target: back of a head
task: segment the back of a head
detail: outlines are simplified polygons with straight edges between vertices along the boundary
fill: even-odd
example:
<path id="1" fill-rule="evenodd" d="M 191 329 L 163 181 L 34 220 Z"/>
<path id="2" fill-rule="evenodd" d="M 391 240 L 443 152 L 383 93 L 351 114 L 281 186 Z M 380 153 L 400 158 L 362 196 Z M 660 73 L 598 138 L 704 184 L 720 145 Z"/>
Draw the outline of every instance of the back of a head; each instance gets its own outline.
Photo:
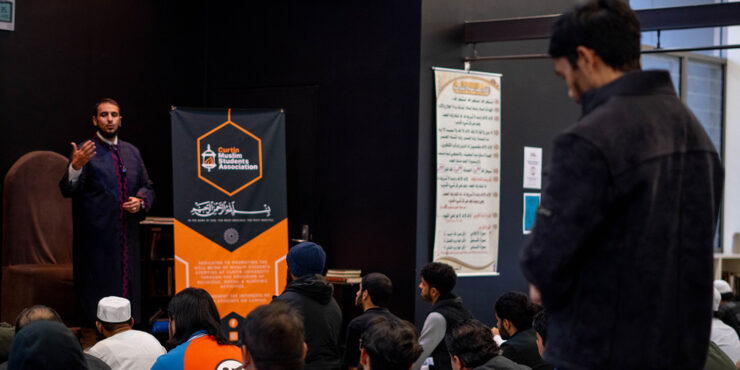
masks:
<path id="1" fill-rule="evenodd" d="M 415 327 L 410 323 L 406 321 L 395 319 L 390 319 L 383 317 L 379 317 L 370 321 L 367 329 L 363 333 L 361 337 L 361 344 L 368 354 L 370 359 L 370 367 L 374 370 L 408 370 L 412 364 L 416 361 L 423 351 L 422 347 L 418 344 L 418 333 Z"/>
<path id="2" fill-rule="evenodd" d="M 298 277 L 309 275 L 322 274 L 325 266 L 326 254 L 321 246 L 312 242 L 302 242 L 290 248 L 286 257 L 286 262 L 290 273 Z"/>
<path id="3" fill-rule="evenodd" d="M 275 301 L 270 304 L 260 306 L 253 310 L 246 318 L 242 326 L 242 342 L 249 352 L 256 368 L 262 370 L 299 370 L 304 368 L 304 351 L 305 333 L 303 318 L 298 310 L 289 304 L 284 302 Z"/>
<path id="4" fill-rule="evenodd" d="M 199 288 L 186 288 L 175 295 L 170 301 L 168 307 L 169 318 L 175 321 L 175 332 L 170 339 L 169 344 L 174 347 L 187 341 L 190 336 L 198 331 L 203 330 L 214 337 L 219 344 L 226 344 L 227 340 L 220 324 L 220 315 L 212 298 L 208 292 Z"/>
<path id="5" fill-rule="evenodd" d="M 22 328 L 35 321 L 47 320 L 62 323 L 62 320 L 60 316 L 53 308 L 43 305 L 34 305 L 26 308 L 18 315 L 15 321 L 15 332 L 18 333 Z"/>
<path id="6" fill-rule="evenodd" d="M 449 265 L 437 262 L 432 262 L 423 267 L 421 271 L 421 275 L 428 284 L 438 290 L 441 296 L 448 294 L 452 291 L 456 284 L 456 280 L 457 276 L 453 268 Z"/>
<path id="7" fill-rule="evenodd" d="M 501 320 L 508 319 L 516 328 L 519 331 L 528 329 L 532 327 L 532 321 L 534 316 L 540 309 L 540 307 L 531 302 L 528 296 L 519 292 L 507 292 L 499 298 L 495 304 L 495 312 Z"/>
<path id="8" fill-rule="evenodd" d="M 548 53 L 554 58 L 566 57 L 573 68 L 576 68 L 577 54 L 576 47 L 583 46 L 592 49 L 607 65 L 616 70 L 625 72 L 640 69 L 640 26 L 637 17 L 625 1 L 617 0 L 589 0 L 578 4 L 558 18 L 553 25 Z"/>
<path id="9" fill-rule="evenodd" d="M 88 369 L 78 340 L 62 323 L 48 320 L 40 320 L 27 325 L 16 335 L 11 348 L 8 364 L 8 369 L 30 370 L 47 369 L 63 369 L 67 370 Z"/>
<path id="10" fill-rule="evenodd" d="M 499 348 L 493 338 L 490 328 L 478 320 L 471 319 L 460 322 L 457 326 L 450 329 L 446 335 L 444 340 L 447 348 L 451 356 L 458 356 L 460 360 L 465 367 L 472 368 L 482 365 L 500 353 Z"/>
<path id="11" fill-rule="evenodd" d="M 385 274 L 373 272 L 368 274 L 363 277 L 361 282 L 363 290 L 367 290 L 373 303 L 374 304 L 383 307 L 387 306 L 391 298 L 393 289 L 391 280 Z"/>
<path id="12" fill-rule="evenodd" d="M 545 310 L 541 310 L 534 316 L 533 321 L 533 326 L 535 330 L 540 336 L 542 339 L 542 344 L 545 345 L 547 341 L 547 324 L 548 318 L 547 314 Z"/>

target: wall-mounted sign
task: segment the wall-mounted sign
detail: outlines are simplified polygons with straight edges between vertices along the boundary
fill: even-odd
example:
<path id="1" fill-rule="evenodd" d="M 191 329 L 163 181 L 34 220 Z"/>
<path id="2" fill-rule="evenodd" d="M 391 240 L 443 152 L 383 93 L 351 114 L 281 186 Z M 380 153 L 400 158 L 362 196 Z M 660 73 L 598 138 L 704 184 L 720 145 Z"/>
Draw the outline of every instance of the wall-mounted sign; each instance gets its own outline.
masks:
<path id="1" fill-rule="evenodd" d="M 498 275 L 499 217 L 501 166 L 501 74 L 435 68 L 436 96 L 436 137 L 437 147 L 436 160 L 437 164 L 436 177 L 436 222 L 434 248 L 434 261 L 450 264 L 460 276 Z"/>
<path id="2" fill-rule="evenodd" d="M 15 13 L 15 0 L 0 0 L 0 30 L 14 31 Z"/>
<path id="3" fill-rule="evenodd" d="M 524 157 L 523 162 L 524 166 L 523 171 L 523 187 L 531 189 L 541 189 L 541 184 L 542 178 L 541 174 L 542 170 L 542 148 L 538 147 L 530 147 L 524 146 Z"/>
<path id="4" fill-rule="evenodd" d="M 530 234 L 535 222 L 536 212 L 540 202 L 541 193 L 523 193 L 523 219 L 522 224 L 523 234 Z"/>

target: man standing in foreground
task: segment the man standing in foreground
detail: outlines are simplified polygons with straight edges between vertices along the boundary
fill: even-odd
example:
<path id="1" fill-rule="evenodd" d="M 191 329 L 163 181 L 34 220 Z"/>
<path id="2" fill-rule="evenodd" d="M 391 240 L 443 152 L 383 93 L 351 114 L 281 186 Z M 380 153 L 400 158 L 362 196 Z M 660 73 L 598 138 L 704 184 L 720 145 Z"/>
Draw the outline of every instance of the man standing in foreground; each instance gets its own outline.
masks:
<path id="1" fill-rule="evenodd" d="M 722 191 L 723 171 L 716 151 L 699 122 L 676 95 L 667 71 L 640 72 L 640 27 L 635 15 L 625 2 L 616 0 L 593 0 L 575 7 L 554 22 L 549 51 L 557 74 L 567 82 L 569 96 L 582 105 L 582 118 L 554 141 L 549 178 L 531 237 L 522 251 L 522 271 L 539 294 L 549 316 L 548 344 L 544 358 L 558 369 L 630 369 L 703 368 L 706 358 L 711 316 L 713 240 Z"/>
<path id="2" fill-rule="evenodd" d="M 139 222 L 150 208 L 154 199 L 154 193 L 145 167 L 138 149 L 130 143 L 119 140 L 117 135 L 122 122 L 118 102 L 106 98 L 95 104 L 92 122 L 97 131 L 93 138 L 78 145 L 72 142 L 73 153 L 68 169 L 59 184 L 63 196 L 73 198 L 74 232 L 74 283 L 83 325 L 94 325 L 98 300 L 106 296 L 117 296 L 127 298 L 131 301 L 133 318 L 140 321 L 140 283 Z"/>
<path id="3" fill-rule="evenodd" d="M 446 334 L 461 321 L 473 318 L 472 314 L 463 306 L 461 298 L 452 293 L 452 289 L 456 286 L 456 274 L 453 268 L 449 265 L 437 262 L 432 262 L 423 267 L 421 271 L 421 281 L 419 285 L 421 298 L 432 303 L 432 308 L 423 325 L 419 341 L 423 348 L 423 352 L 414 364 L 412 369 L 419 370 L 429 356 L 433 361 L 429 368 L 433 370 L 444 369 L 452 369 L 451 359 L 444 340 Z"/>

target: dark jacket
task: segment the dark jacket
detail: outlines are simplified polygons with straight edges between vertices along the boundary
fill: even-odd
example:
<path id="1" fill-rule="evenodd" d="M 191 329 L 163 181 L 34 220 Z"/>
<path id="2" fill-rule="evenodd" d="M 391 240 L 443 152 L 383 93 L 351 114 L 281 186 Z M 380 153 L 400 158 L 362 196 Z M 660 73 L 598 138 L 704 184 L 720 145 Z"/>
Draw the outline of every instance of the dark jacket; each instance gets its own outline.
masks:
<path id="1" fill-rule="evenodd" d="M 432 307 L 432 312 L 436 312 L 440 314 L 445 318 L 446 326 L 446 335 L 452 328 L 456 326 L 462 321 L 473 318 L 473 315 L 463 306 L 461 298 L 449 293 L 449 295 L 439 299 Z M 442 369 L 447 370 L 452 368 L 449 354 L 444 338 L 433 351 L 431 356 L 434 361 L 434 366 L 429 368 L 433 370 L 438 370 Z"/>
<path id="2" fill-rule="evenodd" d="M 472 370 L 530 370 L 531 368 L 525 365 L 518 364 L 511 360 L 501 355 L 497 355 L 489 360 L 484 364 L 480 366 L 472 368 Z"/>
<path id="3" fill-rule="evenodd" d="M 379 317 L 384 317 L 391 320 L 400 320 L 385 307 L 377 307 L 368 309 L 362 314 L 354 319 L 348 324 L 346 334 L 343 364 L 349 367 L 357 367 L 359 362 L 360 352 L 359 345 L 359 341 L 362 335 L 372 321 Z"/>
<path id="4" fill-rule="evenodd" d="M 339 307 L 333 296 L 333 287 L 321 275 L 306 275 L 288 283 L 284 292 L 274 300 L 287 302 L 293 305 L 300 311 L 304 318 L 305 334 L 305 341 L 308 348 L 305 369 L 338 369 L 340 365 L 340 352 L 338 343 L 342 319 L 342 315 Z"/>
<path id="5" fill-rule="evenodd" d="M 549 317 L 548 340 L 545 359 L 557 367 L 572 369 L 698 369 L 703 367 L 709 339 L 712 295 L 713 243 L 723 184 L 723 172 L 716 150 L 698 121 L 676 95 L 668 73 L 662 71 L 628 73 L 607 85 L 583 94 L 583 114 L 578 123 L 556 138 L 552 154 L 548 180 L 531 237 L 522 251 L 522 269 L 527 279 L 538 287 Z M 634 333 L 643 331 L 637 340 Z"/>
<path id="6" fill-rule="evenodd" d="M 532 328 L 518 331 L 510 338 L 503 343 L 500 347 L 503 352 L 503 356 L 519 364 L 525 365 L 537 370 L 552 370 L 554 367 L 546 363 L 540 356 L 536 341 L 537 339 L 535 330 Z"/>

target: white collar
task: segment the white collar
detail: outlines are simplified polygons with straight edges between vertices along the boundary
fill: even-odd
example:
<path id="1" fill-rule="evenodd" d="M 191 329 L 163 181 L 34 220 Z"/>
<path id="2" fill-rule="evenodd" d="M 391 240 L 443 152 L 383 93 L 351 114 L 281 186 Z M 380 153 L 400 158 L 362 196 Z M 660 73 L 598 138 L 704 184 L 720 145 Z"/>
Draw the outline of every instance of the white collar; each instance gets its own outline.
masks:
<path id="1" fill-rule="evenodd" d="M 117 145 L 118 143 L 117 135 L 112 141 L 105 138 L 101 135 L 99 131 L 96 131 L 98 138 L 109 145 Z"/>

